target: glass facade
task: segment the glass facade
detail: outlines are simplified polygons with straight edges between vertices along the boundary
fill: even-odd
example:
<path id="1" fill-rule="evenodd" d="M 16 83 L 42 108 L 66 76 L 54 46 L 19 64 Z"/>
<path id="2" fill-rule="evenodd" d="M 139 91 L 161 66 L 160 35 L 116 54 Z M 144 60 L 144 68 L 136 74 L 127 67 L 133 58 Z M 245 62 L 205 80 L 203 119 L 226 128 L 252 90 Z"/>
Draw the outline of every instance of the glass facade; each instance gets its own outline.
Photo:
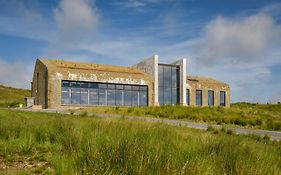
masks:
<path id="1" fill-rule="evenodd" d="M 208 90 L 208 106 L 214 106 L 214 91 L 212 90 Z"/>
<path id="2" fill-rule="evenodd" d="M 202 106 L 202 90 L 196 90 L 196 105 L 198 106 Z"/>
<path id="3" fill-rule="evenodd" d="M 72 104 L 73 105 L 90 105 L 97 106 L 95 105 L 106 106 L 148 106 L 148 87 L 144 85 L 127 85 L 117 84 L 103 83 L 89 82 L 67 81 L 63 80 L 61 84 L 61 104 L 64 105 Z"/>
<path id="4" fill-rule="evenodd" d="M 225 106 L 225 91 L 220 91 L 220 106 Z"/>
<path id="5" fill-rule="evenodd" d="M 175 65 L 169 65 L 159 64 L 158 67 L 158 98 L 160 105 L 175 105 L 179 103 L 179 67 Z"/>

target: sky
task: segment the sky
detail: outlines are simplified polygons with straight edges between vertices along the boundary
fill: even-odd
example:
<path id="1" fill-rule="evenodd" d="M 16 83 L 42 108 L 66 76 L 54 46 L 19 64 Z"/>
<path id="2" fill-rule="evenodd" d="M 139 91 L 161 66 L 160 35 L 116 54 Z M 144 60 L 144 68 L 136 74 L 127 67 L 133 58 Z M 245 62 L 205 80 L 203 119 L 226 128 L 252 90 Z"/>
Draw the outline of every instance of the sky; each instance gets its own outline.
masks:
<path id="1" fill-rule="evenodd" d="M 35 62 L 37 58 L 61 59 L 65 60 L 128 66 L 133 65 L 144 59 L 157 54 L 161 63 L 170 63 L 182 58 L 187 58 L 187 75 L 194 75 L 211 77 L 229 84 L 231 89 L 231 96 L 232 102 L 274 103 L 281 100 L 281 1 L 269 0 L 151 0 L 0 0 L 0 84 L 16 87 L 30 89 L 30 83 L 32 79 Z"/>

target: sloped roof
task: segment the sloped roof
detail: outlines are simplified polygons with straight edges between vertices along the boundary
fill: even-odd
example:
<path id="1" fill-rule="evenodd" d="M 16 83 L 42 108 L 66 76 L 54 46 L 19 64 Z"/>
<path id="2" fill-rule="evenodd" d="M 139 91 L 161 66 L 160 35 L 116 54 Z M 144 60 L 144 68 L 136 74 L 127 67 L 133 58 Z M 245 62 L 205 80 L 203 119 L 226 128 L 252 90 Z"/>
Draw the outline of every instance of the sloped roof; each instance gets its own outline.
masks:
<path id="1" fill-rule="evenodd" d="M 116 73 L 120 74 L 141 75 L 146 75 L 145 73 L 135 68 L 129 67 L 120 66 L 116 66 L 101 64 L 86 63 L 80 62 L 76 62 L 60 60 L 40 59 L 39 59 L 47 68 L 50 67 L 53 69 L 62 69 L 88 71 L 101 72 Z"/>
<path id="2" fill-rule="evenodd" d="M 227 84 L 220 81 L 216 80 L 212 78 L 199 76 L 189 76 L 191 75 L 187 76 L 187 82 L 201 83 L 216 84 L 222 84 L 227 85 Z"/>

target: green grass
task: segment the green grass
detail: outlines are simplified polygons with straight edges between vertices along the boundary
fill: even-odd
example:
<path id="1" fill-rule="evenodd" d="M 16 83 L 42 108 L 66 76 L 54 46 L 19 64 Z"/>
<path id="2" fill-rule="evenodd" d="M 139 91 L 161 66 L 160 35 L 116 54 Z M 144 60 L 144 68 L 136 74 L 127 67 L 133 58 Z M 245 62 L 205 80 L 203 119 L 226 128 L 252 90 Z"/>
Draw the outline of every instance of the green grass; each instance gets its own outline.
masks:
<path id="1" fill-rule="evenodd" d="M 242 127 L 251 128 L 273 130 L 281 131 L 281 104 L 259 104 L 239 103 L 235 103 L 230 108 L 216 107 L 195 107 L 173 106 L 147 107 L 98 107 L 87 109 L 83 109 L 83 111 L 101 113 L 106 113 L 126 115 L 137 116 L 157 117 L 161 118 L 176 119 L 186 120 L 198 122 L 205 122 L 215 124 L 222 124 L 233 125 Z"/>
<path id="2" fill-rule="evenodd" d="M 224 129 L 223 131 L 215 131 L 212 129 L 208 132 L 185 128 L 152 123 L 147 123 L 139 121 L 130 121 L 123 119 L 112 119 L 54 114 L 25 112 L 10 110 L 0 110 L 0 156 L 4 159 L 6 163 L 12 162 L 18 157 L 30 157 L 34 162 L 43 160 L 49 162 L 56 174 L 168 174 L 268 174 L 272 175 L 281 173 L 281 143 L 260 138 L 256 136 L 237 136 Z M 45 169 L 36 169 L 32 172 L 45 172 Z"/>
<path id="3" fill-rule="evenodd" d="M 30 91 L 30 90 L 23 89 L 19 89 L 10 87 L 5 87 L 7 86 L 0 85 L 0 107 L 13 107 L 17 106 L 21 103 L 22 104 L 24 104 L 24 99 L 25 97 L 29 97 L 31 92 Z"/>

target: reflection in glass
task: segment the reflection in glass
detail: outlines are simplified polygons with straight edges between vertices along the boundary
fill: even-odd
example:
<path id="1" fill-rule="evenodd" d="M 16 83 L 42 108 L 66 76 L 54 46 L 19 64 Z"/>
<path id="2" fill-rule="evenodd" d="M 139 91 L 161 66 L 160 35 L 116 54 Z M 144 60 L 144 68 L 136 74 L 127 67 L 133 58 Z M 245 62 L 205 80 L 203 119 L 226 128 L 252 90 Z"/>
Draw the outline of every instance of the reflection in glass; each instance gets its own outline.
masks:
<path id="1" fill-rule="evenodd" d="M 61 90 L 61 104 L 66 104 L 89 105 L 100 105 L 104 106 L 108 105 L 113 106 L 115 105 L 120 106 L 147 106 L 148 104 L 148 87 L 141 85 L 131 85 L 111 84 L 92 82 L 83 82 L 67 81 L 63 80 L 61 84 L 62 85 Z"/>
<path id="2" fill-rule="evenodd" d="M 132 91 L 132 106 L 139 106 L 139 92 L 137 91 Z"/>
<path id="3" fill-rule="evenodd" d="M 167 65 L 159 64 L 158 67 L 158 100 L 160 104 L 161 105 L 165 105 L 170 104 L 174 105 L 178 103 L 179 103 L 179 67 L 175 65 Z"/>
<path id="4" fill-rule="evenodd" d="M 88 104 L 88 88 L 81 88 L 81 104 Z"/>
<path id="5" fill-rule="evenodd" d="M 116 105 L 115 104 L 115 90 L 111 89 L 110 88 L 107 92 L 107 105 L 112 106 Z"/>
<path id="6" fill-rule="evenodd" d="M 71 88 L 69 87 L 62 87 L 61 98 L 61 103 L 64 104 L 71 104 L 71 96 L 70 92 Z"/>
<path id="7" fill-rule="evenodd" d="M 132 104 L 132 99 L 131 101 L 132 97 L 131 99 L 132 96 L 131 91 L 125 90 L 124 93 L 124 105 L 127 106 L 131 106 Z"/>
<path id="8" fill-rule="evenodd" d="M 99 94 L 98 92 L 99 96 L 99 105 L 105 106 L 106 104 L 107 106 L 106 99 L 106 89 L 99 89 Z"/>
<path id="9" fill-rule="evenodd" d="M 74 104 L 80 104 L 80 88 L 73 87 L 71 90 L 71 103 Z"/>
<path id="10" fill-rule="evenodd" d="M 116 95 L 115 93 L 116 101 L 116 105 L 118 106 L 122 106 L 123 104 L 123 94 L 122 90 L 116 90 Z"/>
<path id="11" fill-rule="evenodd" d="M 90 104 L 93 105 L 98 105 L 98 89 L 90 89 L 90 98 L 89 96 Z"/>

